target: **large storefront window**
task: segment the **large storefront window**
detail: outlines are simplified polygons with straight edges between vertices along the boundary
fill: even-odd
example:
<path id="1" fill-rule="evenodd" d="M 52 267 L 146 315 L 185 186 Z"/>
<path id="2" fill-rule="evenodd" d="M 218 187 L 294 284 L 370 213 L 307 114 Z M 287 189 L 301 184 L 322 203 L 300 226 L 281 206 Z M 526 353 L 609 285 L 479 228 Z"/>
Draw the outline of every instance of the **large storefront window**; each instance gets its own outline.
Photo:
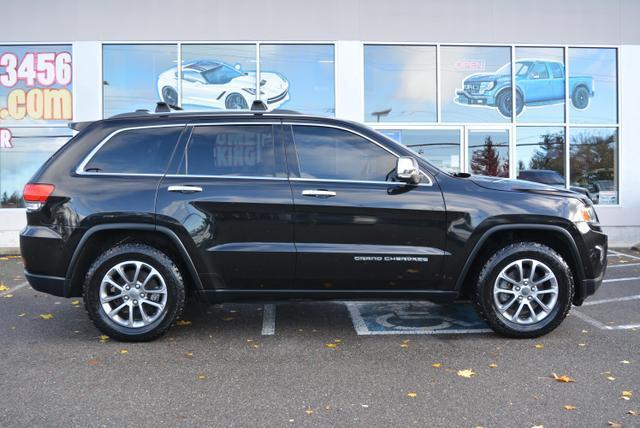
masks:
<path id="1" fill-rule="evenodd" d="M 305 113 L 327 116 L 335 115 L 334 45 L 272 44 L 260 44 L 260 71 L 261 99 L 268 104 L 269 109 L 281 107 Z"/>
<path id="2" fill-rule="evenodd" d="M 365 120 L 369 122 L 435 122 L 437 113 L 436 98 L 436 46 L 366 45 L 364 49 Z"/>
<path id="3" fill-rule="evenodd" d="M 511 53 L 508 47 L 442 46 L 440 55 L 441 91 L 441 101 L 442 121 L 447 122 L 471 123 L 486 122 L 509 122 L 511 117 Z"/>
<path id="4" fill-rule="evenodd" d="M 565 187 L 565 155 L 565 143 L 564 128 L 560 127 L 517 127 L 516 155 L 517 160 L 516 169 L 516 178 L 537 182 L 557 187 Z"/>
<path id="5" fill-rule="evenodd" d="M 72 130 L 65 128 L 9 128 L 12 134 L 11 147 L 0 148 L 0 208 L 20 208 L 25 206 L 22 197 L 23 187 L 43 163 L 71 137 Z"/>
<path id="6" fill-rule="evenodd" d="M 116 114 L 143 109 L 154 110 L 157 102 L 163 98 L 169 102 L 177 103 L 177 88 L 176 79 L 178 51 L 176 44 L 158 45 L 154 44 L 122 45 L 103 45 L 103 81 L 104 117 L 108 118 Z"/>
<path id="7" fill-rule="evenodd" d="M 389 130 L 385 129 L 380 132 L 393 139 L 411 148 L 429 162 L 447 171 L 456 172 L 460 172 L 460 144 L 461 136 L 460 130 L 454 129 L 403 130 Z"/>
<path id="8" fill-rule="evenodd" d="M 589 191 L 592 200 L 596 203 L 604 205 L 618 203 L 617 153 L 617 128 L 570 128 L 570 179 L 571 185 L 581 187 Z"/>
<path id="9" fill-rule="evenodd" d="M 72 45 L 1 45 L 0 50 L 0 208 L 16 208 L 23 207 L 22 193 L 23 187 L 40 166 L 60 147 L 71 137 L 71 131 L 64 125 L 73 118 L 72 74 Z"/>
<path id="10" fill-rule="evenodd" d="M 617 122 L 617 68 L 616 49 L 588 48 L 569 48 L 569 95 L 571 108 L 569 118 L 571 123 L 588 124 L 608 124 Z"/>
<path id="11" fill-rule="evenodd" d="M 516 52 L 515 72 L 516 92 L 516 118 L 517 122 L 554 123 L 564 123 L 565 81 L 564 50 L 561 48 L 517 47 Z"/>
<path id="12" fill-rule="evenodd" d="M 225 44 L 211 45 L 182 45 L 182 60 L 181 105 L 185 110 L 194 109 L 198 110 L 209 109 L 248 109 L 256 96 L 256 46 L 252 44 L 242 45 Z M 177 86 L 177 73 L 171 76 L 167 76 L 160 89 L 165 101 L 170 102 L 174 98 L 167 95 L 172 94 L 178 95 L 173 88 Z M 267 81 L 261 86 L 263 91 L 273 85 L 274 81 Z"/>

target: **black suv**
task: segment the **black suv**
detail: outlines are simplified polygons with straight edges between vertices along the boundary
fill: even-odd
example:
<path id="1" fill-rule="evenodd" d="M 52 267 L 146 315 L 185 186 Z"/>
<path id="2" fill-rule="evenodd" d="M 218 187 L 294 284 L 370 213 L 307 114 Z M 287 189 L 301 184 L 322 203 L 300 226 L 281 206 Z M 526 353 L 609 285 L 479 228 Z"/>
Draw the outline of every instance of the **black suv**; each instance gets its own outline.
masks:
<path id="1" fill-rule="evenodd" d="M 473 298 L 479 312 L 496 332 L 511 337 L 533 337 L 547 333 L 559 325 L 573 304 L 579 305 L 599 287 L 606 268 L 607 236 L 603 234 L 591 202 L 580 194 L 531 182 L 450 174 L 438 169 L 409 149 L 361 124 L 282 111 L 264 112 L 243 111 L 231 113 L 137 112 L 90 123 L 71 124 L 79 133 L 48 160 L 24 188 L 28 225 L 20 235 L 27 280 L 37 290 L 63 297 L 83 296 L 90 318 L 101 331 L 118 340 L 147 341 L 164 333 L 182 312 L 187 295 L 211 303 L 253 299 L 423 299 L 446 303 L 458 298 Z"/>

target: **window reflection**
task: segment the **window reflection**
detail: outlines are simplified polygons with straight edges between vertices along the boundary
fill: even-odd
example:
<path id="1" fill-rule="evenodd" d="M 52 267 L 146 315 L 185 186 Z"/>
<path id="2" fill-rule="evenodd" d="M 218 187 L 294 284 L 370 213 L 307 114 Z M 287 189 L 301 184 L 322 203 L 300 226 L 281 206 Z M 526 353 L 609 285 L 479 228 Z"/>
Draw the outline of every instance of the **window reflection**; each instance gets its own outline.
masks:
<path id="1" fill-rule="evenodd" d="M 403 144 L 412 149 L 425 159 L 434 165 L 442 169 L 452 172 L 460 172 L 460 130 L 453 130 L 380 130 L 380 132 L 398 142 Z"/>
<path id="2" fill-rule="evenodd" d="M 509 133 L 507 130 L 493 131 L 485 131 L 473 130 L 468 132 L 468 155 L 470 170 L 473 174 L 490 176 L 509 177 Z"/>
<path id="3" fill-rule="evenodd" d="M 564 149 L 565 140 L 563 127 L 517 127 L 516 151 L 517 161 L 517 178 L 538 182 L 550 185 L 565 186 L 564 172 L 565 168 Z"/>
<path id="4" fill-rule="evenodd" d="M 617 119 L 617 71 L 616 50 L 609 48 L 569 48 L 569 74 L 570 86 L 569 93 L 571 110 L 569 118 L 571 123 L 589 123 L 596 124 L 615 123 Z"/>
<path id="5" fill-rule="evenodd" d="M 617 160 L 617 130 L 613 128 L 571 128 L 570 133 L 571 137 L 570 152 L 570 180 L 572 185 L 588 188 L 594 202 L 602 205 L 618 203 Z"/>
<path id="6" fill-rule="evenodd" d="M 364 47 L 365 117 L 365 121 L 378 122 L 436 122 L 436 48 L 432 46 L 400 46 L 369 45 Z"/>

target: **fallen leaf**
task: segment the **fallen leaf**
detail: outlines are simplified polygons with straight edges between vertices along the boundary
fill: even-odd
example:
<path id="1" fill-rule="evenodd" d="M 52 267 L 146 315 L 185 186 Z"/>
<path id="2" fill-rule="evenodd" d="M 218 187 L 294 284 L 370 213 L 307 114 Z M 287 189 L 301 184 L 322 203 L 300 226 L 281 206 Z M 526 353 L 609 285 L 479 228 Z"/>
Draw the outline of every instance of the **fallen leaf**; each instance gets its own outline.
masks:
<path id="1" fill-rule="evenodd" d="M 577 409 L 577 407 L 572 405 L 564 405 L 563 408 L 568 411 Z"/>
<path id="2" fill-rule="evenodd" d="M 197 380 L 205 380 L 206 378 L 206 376 L 202 374 L 198 374 L 200 375 L 197 375 Z"/>
<path id="3" fill-rule="evenodd" d="M 612 381 L 616 380 L 617 379 L 613 376 L 610 375 L 606 377 L 607 380 Z"/>
<path id="4" fill-rule="evenodd" d="M 328 348 L 337 348 L 337 344 L 333 343 L 327 343 L 324 345 Z"/>
<path id="5" fill-rule="evenodd" d="M 626 360 L 622 360 L 621 363 L 624 364 L 630 364 L 630 361 Z"/>
<path id="6" fill-rule="evenodd" d="M 401 343 L 400 346 L 402 348 L 409 348 L 409 345 L 405 343 Z"/>
<path id="7" fill-rule="evenodd" d="M 417 397 L 417 393 L 415 392 L 409 392 L 405 395 L 410 398 L 415 398 Z"/>
<path id="8" fill-rule="evenodd" d="M 364 408 L 368 408 L 370 406 L 366 404 L 362 404 L 360 405 Z"/>
<path id="9" fill-rule="evenodd" d="M 314 413 L 314 412 L 309 406 L 305 411 L 305 413 L 309 416 L 313 415 Z"/>
<path id="10" fill-rule="evenodd" d="M 535 425 L 530 428 L 544 428 L 544 426 L 542 425 Z"/>
<path id="11" fill-rule="evenodd" d="M 101 335 L 100 337 L 99 335 L 99 340 L 101 343 L 105 343 L 109 340 L 109 336 L 105 335 Z"/>
<path id="12" fill-rule="evenodd" d="M 342 339 L 334 339 L 334 343 L 337 343 L 338 344 L 342 343 Z"/>
<path id="13" fill-rule="evenodd" d="M 130 352 L 126 349 L 121 349 L 120 352 L 120 354 L 125 355 L 129 353 Z"/>
<path id="14" fill-rule="evenodd" d="M 77 306 L 80 305 L 81 302 L 78 300 L 72 300 L 71 303 L 71 305 Z"/>
<path id="15" fill-rule="evenodd" d="M 234 317 L 223 317 L 222 320 L 225 321 L 231 321 L 235 319 Z M 190 325 L 190 322 L 189 323 Z"/>
<path id="16" fill-rule="evenodd" d="M 616 422 L 608 421 L 608 423 L 609 427 L 614 428 L 622 428 L 622 425 L 620 423 Z"/>
<path id="17" fill-rule="evenodd" d="M 633 395 L 632 391 L 624 390 L 623 392 L 622 390 L 622 394 L 621 398 L 626 399 L 624 400 L 629 400 Z"/>
<path id="18" fill-rule="evenodd" d="M 26 316 L 26 313 L 22 313 L 18 315 L 18 317 L 22 317 Z"/>
<path id="19" fill-rule="evenodd" d="M 636 416 L 640 415 L 640 413 L 637 412 L 632 410 L 628 410 L 630 411 L 627 411 L 627 414 L 632 416 Z"/>
<path id="20" fill-rule="evenodd" d="M 556 380 L 559 382 L 567 383 L 571 382 L 575 382 L 576 381 L 570 378 L 570 377 L 566 375 L 558 376 L 557 374 L 553 373 L 551 373 L 552 377 L 552 379 Z"/>
<path id="21" fill-rule="evenodd" d="M 194 354 L 193 352 L 186 352 L 185 355 L 186 357 L 191 358 L 195 355 Z"/>
<path id="22" fill-rule="evenodd" d="M 441 363 L 434 363 L 433 362 L 432 367 L 436 368 L 440 368 L 441 367 Z"/>
<path id="23" fill-rule="evenodd" d="M 581 332 L 584 334 L 588 333 L 588 330 L 583 329 Z"/>
<path id="24" fill-rule="evenodd" d="M 579 343 L 578 346 L 581 347 L 586 347 L 587 344 L 585 343 Z"/>
<path id="25" fill-rule="evenodd" d="M 477 374 L 471 369 L 466 369 L 462 370 L 459 370 L 457 373 L 458 376 L 466 378 L 470 378 Z"/>
<path id="26" fill-rule="evenodd" d="M 188 320 L 184 320 L 180 319 L 181 320 L 177 320 L 176 325 L 179 326 L 188 326 L 192 324 L 192 322 Z"/>
<path id="27" fill-rule="evenodd" d="M 87 361 L 87 364 L 91 366 L 96 366 L 98 364 L 98 360 L 96 359 L 91 359 Z"/>
<path id="28" fill-rule="evenodd" d="M 544 345 L 542 344 L 536 344 L 534 345 L 536 349 L 543 349 L 544 347 Z"/>
<path id="29" fill-rule="evenodd" d="M 497 364 L 493 363 L 492 363 L 487 367 L 492 368 L 497 368 Z"/>
<path id="30" fill-rule="evenodd" d="M 12 294 L 7 294 L 2 297 L 4 298 L 8 298 L 6 299 L 11 298 L 15 296 Z"/>
<path id="31" fill-rule="evenodd" d="M 0 283 L 0 292 L 7 291 L 10 289 L 5 285 Z"/>
<path id="32" fill-rule="evenodd" d="M 44 320 L 49 320 L 53 318 L 53 314 L 49 313 L 44 313 L 46 314 L 40 314 L 39 317 Z"/>

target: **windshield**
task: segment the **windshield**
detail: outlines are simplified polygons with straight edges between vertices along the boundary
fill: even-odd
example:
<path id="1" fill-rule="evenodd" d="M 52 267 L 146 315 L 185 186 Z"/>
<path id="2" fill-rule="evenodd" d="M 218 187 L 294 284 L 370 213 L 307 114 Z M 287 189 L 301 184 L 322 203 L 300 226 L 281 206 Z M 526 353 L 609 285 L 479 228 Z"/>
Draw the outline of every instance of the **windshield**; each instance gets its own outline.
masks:
<path id="1" fill-rule="evenodd" d="M 202 74 L 208 83 L 213 84 L 222 84 L 230 82 L 233 79 L 244 75 L 232 67 L 225 64 L 220 64 L 220 65 L 205 71 Z"/>
<path id="2" fill-rule="evenodd" d="M 516 64 L 515 75 L 525 75 L 528 73 L 531 66 L 531 62 L 527 62 L 518 61 Z M 510 63 L 503 66 L 496 71 L 496 74 L 501 75 L 507 75 L 511 73 L 510 67 Z"/>

